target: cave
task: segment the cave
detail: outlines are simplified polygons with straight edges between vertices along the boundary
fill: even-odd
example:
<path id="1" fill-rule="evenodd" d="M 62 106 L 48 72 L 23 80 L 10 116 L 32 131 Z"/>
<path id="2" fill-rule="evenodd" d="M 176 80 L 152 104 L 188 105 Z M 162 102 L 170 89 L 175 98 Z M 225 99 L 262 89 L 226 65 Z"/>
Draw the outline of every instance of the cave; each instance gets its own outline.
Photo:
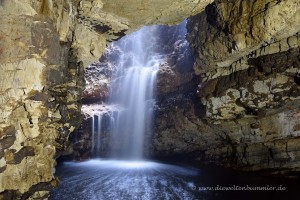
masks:
<path id="1" fill-rule="evenodd" d="M 299 146 L 300 124 L 300 88 L 299 81 L 300 55 L 300 2 L 296 0 L 267 1 L 225 0 L 169 1 L 128 0 L 125 4 L 120 0 L 36 0 L 0 0 L 0 58 L 0 199 L 204 199 L 295 199 L 299 194 L 300 150 Z"/>

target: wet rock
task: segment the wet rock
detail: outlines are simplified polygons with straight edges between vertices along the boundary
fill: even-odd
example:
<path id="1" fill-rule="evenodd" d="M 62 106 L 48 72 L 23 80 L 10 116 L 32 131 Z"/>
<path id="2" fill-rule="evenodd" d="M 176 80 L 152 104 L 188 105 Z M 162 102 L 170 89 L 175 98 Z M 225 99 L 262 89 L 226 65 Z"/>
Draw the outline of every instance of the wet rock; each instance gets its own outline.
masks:
<path id="1" fill-rule="evenodd" d="M 112 73 L 115 68 L 113 68 L 114 65 L 109 63 L 106 61 L 107 57 L 108 57 L 116 62 L 119 60 L 114 56 L 114 55 L 118 55 L 118 51 L 114 52 L 114 50 L 110 53 L 115 54 L 107 56 L 107 53 L 102 56 L 103 61 L 98 62 L 91 65 L 85 69 L 85 77 L 86 87 L 83 93 L 83 103 L 86 104 L 97 103 L 107 100 L 109 94 L 109 90 L 111 79 Z M 109 52 L 111 51 L 106 51 Z"/>
<path id="2" fill-rule="evenodd" d="M 161 77 L 161 91 L 158 95 L 157 120 L 158 126 L 155 131 L 153 152 L 166 154 L 200 152 L 203 160 L 250 170 L 269 169 L 298 169 L 298 116 L 297 99 L 299 95 L 299 52 L 291 50 L 299 47 L 299 2 L 295 0 L 277 1 L 241 1 L 234 2 L 222 0 L 211 5 L 202 13 L 190 19 L 188 24 L 189 32 L 188 37 L 195 59 L 194 70 L 199 77 L 195 77 L 190 67 L 191 59 L 185 60 L 189 55 L 184 46 L 185 42 L 175 42 L 170 49 L 167 44 L 162 50 L 171 54 Z M 195 15 L 203 10 L 213 0 L 191 1 L 164 1 L 154 4 L 146 0 L 141 4 L 131 0 L 125 4 L 105 0 L 81 1 L 18 1 L 2 0 L 0 4 L 1 39 L 0 48 L 0 136 L 0 166 L 1 172 L 0 195 L 2 199 L 35 198 L 46 198 L 54 181 L 53 170 L 56 156 L 69 152 L 70 146 L 66 136 L 81 124 L 80 110 L 82 93 L 84 88 L 84 68 L 98 59 L 103 52 L 107 41 L 116 40 L 121 36 L 137 29 L 143 25 L 158 24 L 176 24 L 191 15 Z M 99 91 L 103 91 L 100 98 L 106 99 L 108 85 L 87 94 L 93 97 Z M 259 128 L 248 126 L 262 119 Z M 279 124 L 282 126 L 268 127 L 261 124 Z M 202 89 L 204 94 L 199 96 Z"/>
<path id="3" fill-rule="evenodd" d="M 177 155 L 190 156 L 196 159 L 242 170 L 269 170 L 272 174 L 299 171 L 299 161 L 296 157 L 299 152 L 295 145 L 298 141 L 299 134 L 298 130 L 299 118 L 297 114 L 299 107 L 298 83 L 299 43 L 297 30 L 288 29 L 282 32 L 275 22 L 268 25 L 269 30 L 261 26 L 261 20 L 269 21 L 269 14 L 274 12 L 278 14 L 277 9 L 289 4 L 295 4 L 295 10 L 287 15 L 283 19 L 295 16 L 299 7 L 295 1 L 280 2 L 264 6 L 266 2 L 241 2 L 236 6 L 226 1 L 218 1 L 207 7 L 205 11 L 188 19 L 188 38 L 195 58 L 194 71 L 198 75 L 197 81 L 189 91 L 183 90 L 173 93 L 167 93 L 160 96 L 157 111 L 154 135 L 152 139 L 152 155 Z M 263 10 L 255 15 L 250 12 L 252 8 Z M 186 96 L 184 101 L 175 101 L 182 96 Z M 241 17 L 233 18 L 229 17 L 229 9 L 232 15 Z M 268 44 L 263 43 L 262 38 L 267 38 Z M 268 37 L 273 34 L 272 38 Z M 200 152 L 197 156 L 196 152 Z"/>

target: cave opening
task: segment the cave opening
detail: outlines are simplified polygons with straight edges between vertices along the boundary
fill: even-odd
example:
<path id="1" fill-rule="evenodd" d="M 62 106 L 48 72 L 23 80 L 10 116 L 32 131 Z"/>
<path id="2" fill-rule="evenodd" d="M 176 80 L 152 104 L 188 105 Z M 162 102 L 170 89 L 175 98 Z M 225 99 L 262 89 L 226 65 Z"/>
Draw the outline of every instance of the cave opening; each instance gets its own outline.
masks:
<path id="1" fill-rule="evenodd" d="M 109 44 L 99 61 L 87 67 L 85 74 L 86 88 L 83 94 L 83 101 L 82 114 L 84 119 L 81 127 L 70 137 L 74 144 L 74 152 L 71 159 L 84 162 L 79 163 L 67 162 L 58 167 L 58 176 L 63 176 L 61 186 L 50 196 L 54 199 L 61 199 L 66 198 L 66 193 L 59 192 L 66 189 L 68 198 L 84 195 L 86 199 L 104 199 L 111 198 L 116 199 L 121 195 L 122 199 L 144 199 L 177 198 L 179 190 L 188 198 L 195 198 L 194 184 L 192 179 L 198 175 L 198 170 L 192 168 L 163 163 L 152 160 L 155 156 L 154 146 L 152 142 L 155 123 L 155 116 L 159 111 L 158 103 L 160 96 L 177 90 L 181 81 L 190 81 L 193 77 L 193 59 L 189 45 L 185 38 L 187 21 L 185 19 L 181 24 L 174 26 L 157 25 L 145 27 L 118 40 Z M 78 177 L 79 173 L 86 177 L 94 176 L 93 181 L 87 182 Z M 96 187 L 91 185 L 99 186 L 104 183 L 115 189 Z M 89 192 L 79 193 L 73 191 L 82 191 L 83 188 L 89 188 Z M 65 176 L 65 171 L 71 172 Z M 72 178 L 77 175 L 76 181 Z M 169 192 L 166 187 L 172 188 Z M 180 73 L 184 77 L 178 77 Z M 174 187 L 175 183 L 180 185 Z"/>
<path id="2" fill-rule="evenodd" d="M 157 101 L 164 95 L 177 90 L 182 81 L 190 81 L 193 77 L 193 57 L 188 43 L 185 37 L 186 33 L 186 19 L 177 26 L 167 26 L 163 25 L 147 26 L 120 39 L 109 44 L 104 53 L 99 60 L 86 68 L 85 73 L 86 88 L 83 93 L 83 103 L 82 112 L 84 121 L 81 126 L 71 138 L 74 144 L 74 156 L 76 160 L 83 160 L 91 158 L 111 158 L 141 160 L 139 159 L 153 157 L 154 148 L 151 143 L 155 120 L 155 116 L 159 111 Z"/>
<path id="3" fill-rule="evenodd" d="M 160 1 L 82 0 L 78 1 L 44 0 L 32 1 L 0 0 L 0 61 L 0 199 L 136 199 L 295 199 L 299 194 L 300 164 L 300 47 L 300 0 L 265 1 L 165 0 Z M 186 42 L 177 26 L 157 26 L 157 35 L 148 30 L 138 37 L 144 37 L 143 43 L 136 41 L 134 47 L 141 50 L 134 52 L 130 41 L 123 45 L 111 45 L 98 63 L 90 65 L 102 55 L 108 42 L 115 41 L 145 25 L 163 24 L 173 25 L 179 23 L 187 17 Z M 160 56 L 163 61 L 156 70 L 154 64 L 146 65 L 142 58 Z M 85 91 L 84 72 L 85 68 L 88 85 Z M 138 94 L 139 100 L 132 98 L 130 92 Z M 278 176 L 285 179 L 281 181 L 269 179 Z M 218 168 L 212 165 L 231 168 L 237 171 Z M 128 67 L 120 68 L 120 59 Z M 133 60 L 138 62 L 139 67 L 132 67 Z M 119 78 L 116 74 L 117 68 L 122 69 Z M 86 111 L 81 114 L 82 102 Z M 145 53 L 146 49 L 158 53 Z M 136 127 L 135 134 L 129 127 Z M 215 191 L 207 191 L 211 185 Z M 192 53 L 185 50 L 189 45 Z M 246 175 L 238 171 L 247 171 Z"/>
<path id="4" fill-rule="evenodd" d="M 186 38 L 186 20 L 179 25 L 175 26 L 158 26 L 144 27 L 138 31 L 110 44 L 99 61 L 86 68 L 85 79 L 87 84 L 83 96 L 83 105 L 82 109 L 83 121 L 81 127 L 70 137 L 74 144 L 74 151 L 70 159 L 82 162 L 69 161 L 58 164 L 56 175 L 61 179 L 60 186 L 52 192 L 51 199 L 68 199 L 72 198 L 89 199 L 197 199 L 202 198 L 217 199 L 222 195 L 222 199 L 244 198 L 245 190 L 251 190 L 253 185 L 262 188 L 271 183 L 277 185 L 282 182 L 264 179 L 257 175 L 237 172 L 219 167 L 191 160 L 182 153 L 167 155 L 156 146 L 157 127 L 161 121 L 155 120 L 179 105 L 185 110 L 197 98 L 196 94 L 197 84 L 193 83 L 200 77 L 195 76 L 193 69 L 193 56 Z M 251 199 L 264 196 L 266 198 L 270 196 L 266 193 L 247 193 Z M 195 151 L 191 153 L 201 157 L 202 152 Z M 226 189 L 239 191 L 232 193 L 225 193 Z M 203 112 L 202 108 L 195 107 L 196 112 Z M 166 143 L 173 138 L 164 138 Z M 216 190 L 212 193 L 207 193 L 206 190 Z M 183 138 L 189 142 L 193 139 Z"/>

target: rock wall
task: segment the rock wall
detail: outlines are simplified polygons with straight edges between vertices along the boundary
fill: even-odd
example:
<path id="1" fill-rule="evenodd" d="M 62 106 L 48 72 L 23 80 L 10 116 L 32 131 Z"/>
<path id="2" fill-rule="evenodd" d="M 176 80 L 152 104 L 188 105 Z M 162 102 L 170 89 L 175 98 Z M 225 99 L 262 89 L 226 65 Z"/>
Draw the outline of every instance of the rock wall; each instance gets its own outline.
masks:
<path id="1" fill-rule="evenodd" d="M 188 26 L 190 31 L 188 39 L 196 55 L 196 60 L 194 68 L 197 74 L 220 68 L 227 68 L 235 62 L 261 48 L 294 35 L 299 31 L 299 1 L 295 0 L 285 0 L 273 1 L 269 0 L 255 1 L 247 1 L 241 0 L 235 1 L 219 0 L 215 3 L 211 4 L 200 14 L 192 18 Z M 267 54 L 275 53 L 281 51 L 271 47 Z"/>
<path id="2" fill-rule="evenodd" d="M 104 50 L 107 41 L 112 41 L 144 25 L 157 24 L 175 24 L 192 15 L 200 14 L 189 19 L 188 26 L 188 39 L 192 48 L 195 60 L 194 68 L 196 76 L 184 71 L 184 67 L 177 69 L 168 64 L 160 73 L 161 78 L 156 121 L 157 125 L 153 139 L 153 154 L 183 154 L 207 161 L 249 170 L 273 169 L 278 172 L 299 170 L 299 150 L 298 146 L 299 128 L 299 32 L 300 4 L 298 0 L 280 0 L 242 1 L 218 0 L 206 7 L 213 0 L 177 1 L 165 0 L 161 1 L 139 0 L 120 1 L 96 0 L 0 0 L 0 62 L 0 199 L 40 199 L 48 197 L 48 192 L 57 182 L 54 176 L 55 157 L 70 151 L 68 140 L 69 135 L 81 122 L 80 118 L 81 96 L 84 86 L 84 67 L 97 60 Z M 183 65 L 188 64 L 176 59 L 170 59 Z"/>
<path id="3" fill-rule="evenodd" d="M 51 18 L 55 14 L 66 17 L 57 22 L 64 23 L 72 20 L 72 16 L 64 15 L 64 9 L 53 5 L 51 13 L 45 2 L 15 1 L 1 1 L 1 24 L 0 35 L 1 39 L 0 52 L 1 87 L 0 92 L 1 109 L 0 126 L 0 199 L 19 199 L 22 194 L 22 199 L 33 198 L 46 198 L 48 191 L 58 183 L 54 176 L 55 159 L 63 152 L 68 151 L 69 145 L 67 139 L 70 134 L 80 122 L 80 105 L 78 101 L 81 97 L 83 79 L 82 66 L 78 65 L 69 52 L 71 43 L 63 42 L 68 35 L 60 24 L 55 25 Z M 66 6 L 62 3 L 61 7 Z"/>
<path id="4" fill-rule="evenodd" d="M 177 93 L 170 93 L 159 99 L 156 121 L 157 126 L 153 138 L 153 154 L 176 155 L 188 156 L 206 162 L 210 162 L 245 170 L 266 170 L 270 173 L 292 173 L 300 170 L 298 141 L 300 133 L 299 128 L 299 35 L 299 27 L 300 2 L 291 0 L 279 1 L 224 1 L 220 0 L 206 7 L 205 11 L 188 19 L 188 33 L 187 38 L 192 49 L 195 60 L 194 67 L 195 72 L 198 76 L 186 85 L 182 85 Z"/>
<path id="5" fill-rule="evenodd" d="M 168 156 L 179 155 L 244 170 L 265 170 L 269 173 L 288 173 L 299 171 L 299 150 L 297 146 L 299 134 L 299 28 L 297 19 L 299 14 L 299 3 L 295 1 L 239 1 L 234 4 L 230 1 L 218 1 L 207 6 L 204 12 L 188 19 L 187 27 L 188 31 L 187 38 L 192 49 L 194 60 L 194 71 L 190 70 L 192 59 L 185 40 L 177 27 L 159 27 L 159 44 L 155 48 L 167 57 L 166 62 L 161 65 L 157 82 L 157 101 L 154 134 L 145 136 L 150 140 L 149 156 Z M 117 45 L 112 45 L 97 65 L 88 69 L 87 80 L 93 83 L 102 83 L 94 80 L 92 72 L 106 76 L 105 86 L 109 85 L 109 75 L 114 69 L 112 60 L 118 62 L 118 50 Z M 104 99 L 108 96 L 107 87 L 94 85 L 92 89 L 86 88 L 85 96 L 90 103 L 92 99 Z M 87 124 L 87 129 L 80 129 L 78 151 L 81 158 L 88 154 L 88 149 L 82 153 L 82 146 L 87 146 L 83 139 L 89 141 L 91 129 Z M 107 74 L 104 69 L 109 70 Z"/>
<path id="6" fill-rule="evenodd" d="M 0 120 L 0 199 L 43 199 L 47 197 L 50 189 L 57 184 L 54 174 L 55 158 L 71 150 L 68 140 L 69 134 L 82 123 L 80 119 L 81 97 L 84 86 L 83 72 L 84 68 L 99 58 L 105 47 L 107 41 L 114 40 L 131 31 L 138 29 L 141 25 L 157 23 L 177 23 L 189 16 L 200 12 L 213 0 L 189 1 L 172 1 L 168 0 L 160 1 L 126 1 L 125 5 L 123 1 L 78 0 L 0 0 L 0 20 L 1 24 L 0 33 Z"/>

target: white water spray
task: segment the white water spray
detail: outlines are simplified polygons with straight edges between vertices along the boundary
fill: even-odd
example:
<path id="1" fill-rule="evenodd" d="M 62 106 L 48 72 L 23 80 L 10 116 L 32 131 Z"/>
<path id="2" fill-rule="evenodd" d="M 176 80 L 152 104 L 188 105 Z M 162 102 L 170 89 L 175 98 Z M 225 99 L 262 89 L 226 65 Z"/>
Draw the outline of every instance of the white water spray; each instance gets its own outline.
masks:
<path id="1" fill-rule="evenodd" d="M 159 68 L 159 65 L 162 60 L 162 56 L 155 52 L 155 47 L 156 43 L 155 38 L 156 25 L 149 27 L 145 27 L 138 31 L 125 37 L 118 41 L 118 45 L 122 53 L 120 57 L 120 61 L 113 76 L 109 101 L 106 104 L 117 105 L 122 108 L 109 113 L 110 117 L 110 139 L 109 141 L 110 153 L 112 157 L 128 159 L 142 159 L 144 148 L 144 135 L 147 131 L 151 133 L 152 114 L 154 103 L 154 91 L 156 79 L 156 75 Z M 94 115 L 92 119 L 93 127 L 97 124 L 97 131 L 93 128 L 92 133 L 92 150 L 94 155 L 99 155 L 101 140 L 102 115 L 97 114 L 97 121 Z"/>

